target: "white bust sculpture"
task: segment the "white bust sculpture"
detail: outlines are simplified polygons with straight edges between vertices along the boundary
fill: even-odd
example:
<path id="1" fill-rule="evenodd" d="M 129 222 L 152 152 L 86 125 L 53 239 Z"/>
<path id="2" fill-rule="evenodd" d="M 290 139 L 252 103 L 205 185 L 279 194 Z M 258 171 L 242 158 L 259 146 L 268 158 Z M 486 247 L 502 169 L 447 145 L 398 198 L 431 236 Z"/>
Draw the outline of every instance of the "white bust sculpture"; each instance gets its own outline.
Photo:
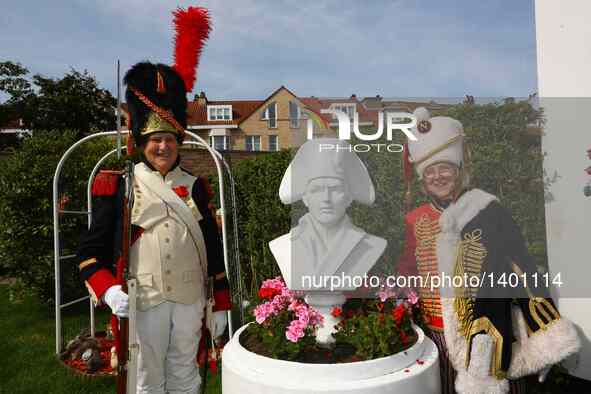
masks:
<path id="1" fill-rule="evenodd" d="M 370 206 L 375 198 L 374 187 L 365 166 L 346 142 L 336 139 L 317 139 L 308 141 L 300 147 L 282 179 L 279 194 L 283 204 L 290 204 L 301 199 L 309 210 L 290 232 L 270 242 L 269 246 L 279 266 L 287 286 L 292 290 L 305 290 L 307 302 L 324 314 L 327 329 L 318 341 L 329 343 L 334 317 L 330 316 L 331 307 L 343 305 L 344 297 L 341 291 L 354 290 L 353 277 L 361 277 L 369 271 L 383 252 L 387 244 L 386 240 L 369 234 L 352 223 L 346 212 L 353 200 Z"/>

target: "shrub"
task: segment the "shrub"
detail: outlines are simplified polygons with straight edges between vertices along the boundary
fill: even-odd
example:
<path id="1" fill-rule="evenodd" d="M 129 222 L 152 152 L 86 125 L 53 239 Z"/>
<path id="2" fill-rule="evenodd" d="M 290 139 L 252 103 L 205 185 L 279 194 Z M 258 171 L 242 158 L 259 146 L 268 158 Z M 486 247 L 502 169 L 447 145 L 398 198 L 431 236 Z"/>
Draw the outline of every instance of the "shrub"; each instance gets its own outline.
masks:
<path id="1" fill-rule="evenodd" d="M 268 246 L 268 242 L 290 230 L 290 206 L 284 206 L 279 199 L 278 194 L 279 186 L 284 172 L 291 160 L 291 155 L 289 151 L 282 151 L 239 162 L 233 170 L 233 175 L 236 182 L 236 189 L 238 209 L 238 221 L 243 288 L 248 296 L 253 297 L 264 279 L 276 277 L 280 273 Z"/>
<path id="2" fill-rule="evenodd" d="M 43 302 L 54 301 L 54 282 L 52 185 L 54 173 L 59 160 L 65 152 L 75 141 L 75 132 L 46 132 L 36 131 L 34 136 L 25 139 L 21 148 L 11 156 L 3 160 L 0 170 L 0 262 L 4 274 L 16 278 L 25 289 L 39 298 Z M 59 190 L 60 196 L 64 197 L 65 209 L 86 211 L 86 187 L 88 178 L 92 169 L 100 157 L 113 147 L 112 141 L 104 140 L 93 142 L 87 142 L 74 151 L 63 167 Z M 62 256 L 75 253 L 79 238 L 79 233 L 87 224 L 86 216 L 61 215 L 60 220 L 60 232 Z M 72 260 L 62 262 L 61 282 L 66 301 L 86 293 L 78 276 L 78 270 Z"/>
<path id="3" fill-rule="evenodd" d="M 510 210 L 520 226 L 529 245 L 529 250 L 540 266 L 546 265 L 546 248 L 544 206 L 544 179 L 540 136 L 525 133 L 529 124 L 541 116 L 528 102 L 506 102 L 499 104 L 477 105 L 459 105 L 451 107 L 441 114 L 459 119 L 463 124 L 471 155 L 470 159 L 471 185 L 498 196 L 502 204 Z M 288 232 L 302 212 L 302 203 L 283 207 L 277 195 L 282 176 L 293 157 L 288 150 L 258 157 L 239 163 L 234 170 L 238 193 L 240 242 L 242 272 L 247 294 L 253 297 L 263 280 L 280 274 L 268 246 L 269 241 Z M 376 201 L 371 208 L 356 203 L 348 210 L 353 222 L 370 233 L 388 239 L 388 245 L 382 257 L 373 270 L 376 274 L 392 273 L 404 245 L 404 202 L 405 186 L 402 178 L 401 153 L 359 153 L 360 157 L 366 165 L 376 187 Z M 412 186 L 412 207 L 416 207 L 427 201 L 415 176 Z M 395 133 L 395 141 L 376 141 L 376 143 L 404 143 L 402 133 Z"/>

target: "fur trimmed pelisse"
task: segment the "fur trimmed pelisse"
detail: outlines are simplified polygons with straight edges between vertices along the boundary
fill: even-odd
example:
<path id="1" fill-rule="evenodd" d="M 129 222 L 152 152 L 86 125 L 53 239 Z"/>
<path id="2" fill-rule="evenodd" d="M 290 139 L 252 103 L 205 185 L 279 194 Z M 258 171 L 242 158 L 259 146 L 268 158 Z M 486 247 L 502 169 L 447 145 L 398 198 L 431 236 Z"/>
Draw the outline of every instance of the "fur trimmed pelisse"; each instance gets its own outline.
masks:
<path id="1" fill-rule="evenodd" d="M 575 328 L 571 322 L 562 317 L 529 337 L 525 320 L 519 307 L 513 307 L 512 314 L 514 335 L 518 339 L 513 343 L 511 360 L 507 377 L 513 379 L 537 373 L 543 369 L 559 362 L 579 351 L 581 344 Z M 461 333 L 460 326 L 455 310 L 453 298 L 442 296 L 441 302 L 444 325 L 444 333 L 450 360 L 457 373 L 456 390 L 461 394 L 500 394 L 509 392 L 509 385 L 507 379 L 498 379 L 490 375 L 491 352 L 473 352 L 471 356 L 470 368 L 466 370 L 467 340 Z M 465 225 L 497 198 L 476 188 L 468 192 L 456 203 L 446 209 L 440 219 L 441 232 L 437 240 L 437 257 L 440 270 L 449 275 L 453 274 L 461 231 Z M 479 356 L 488 358 L 479 360 Z"/>

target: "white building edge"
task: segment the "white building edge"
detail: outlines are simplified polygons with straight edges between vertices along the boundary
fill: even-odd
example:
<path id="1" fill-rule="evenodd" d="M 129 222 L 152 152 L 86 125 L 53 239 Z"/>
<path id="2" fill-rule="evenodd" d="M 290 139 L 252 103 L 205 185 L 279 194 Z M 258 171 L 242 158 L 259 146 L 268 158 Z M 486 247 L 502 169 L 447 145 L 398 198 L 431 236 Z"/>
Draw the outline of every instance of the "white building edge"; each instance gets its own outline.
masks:
<path id="1" fill-rule="evenodd" d="M 556 292 L 561 313 L 577 325 L 583 338 L 583 346 L 578 363 L 572 363 L 570 370 L 571 374 L 591 381 L 591 287 L 588 282 L 591 275 L 589 240 L 591 221 L 591 198 L 583 196 L 583 188 L 589 176 L 583 170 L 591 164 L 585 152 L 591 147 L 591 133 L 588 116 L 591 112 L 591 52 L 588 47 L 591 42 L 591 26 L 588 22 L 591 11 L 591 2 L 584 0 L 557 1 L 553 0 L 535 0 L 537 51 L 538 91 L 547 122 L 541 145 L 547 154 L 544 160 L 544 167 L 548 176 L 555 174 L 559 176 L 549 189 L 552 199 L 546 203 L 546 226 L 548 246 L 548 254 L 551 276 L 560 273 L 563 284 Z"/>

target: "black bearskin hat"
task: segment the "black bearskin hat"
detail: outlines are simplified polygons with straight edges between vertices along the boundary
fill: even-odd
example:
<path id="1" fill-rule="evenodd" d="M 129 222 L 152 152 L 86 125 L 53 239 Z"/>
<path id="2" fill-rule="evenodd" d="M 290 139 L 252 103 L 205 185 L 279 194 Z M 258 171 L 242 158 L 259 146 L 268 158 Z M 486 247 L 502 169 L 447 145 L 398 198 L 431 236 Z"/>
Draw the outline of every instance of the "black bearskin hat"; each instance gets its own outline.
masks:
<path id="1" fill-rule="evenodd" d="M 179 74 L 170 66 L 163 64 L 154 64 L 146 61 L 135 64 L 125 75 L 124 82 L 127 86 L 126 97 L 130 120 L 130 127 L 136 147 L 142 146 L 146 141 L 146 136 L 152 133 L 161 131 L 170 132 L 176 135 L 178 142 L 182 143 L 187 123 L 187 103 L 185 83 Z"/>

